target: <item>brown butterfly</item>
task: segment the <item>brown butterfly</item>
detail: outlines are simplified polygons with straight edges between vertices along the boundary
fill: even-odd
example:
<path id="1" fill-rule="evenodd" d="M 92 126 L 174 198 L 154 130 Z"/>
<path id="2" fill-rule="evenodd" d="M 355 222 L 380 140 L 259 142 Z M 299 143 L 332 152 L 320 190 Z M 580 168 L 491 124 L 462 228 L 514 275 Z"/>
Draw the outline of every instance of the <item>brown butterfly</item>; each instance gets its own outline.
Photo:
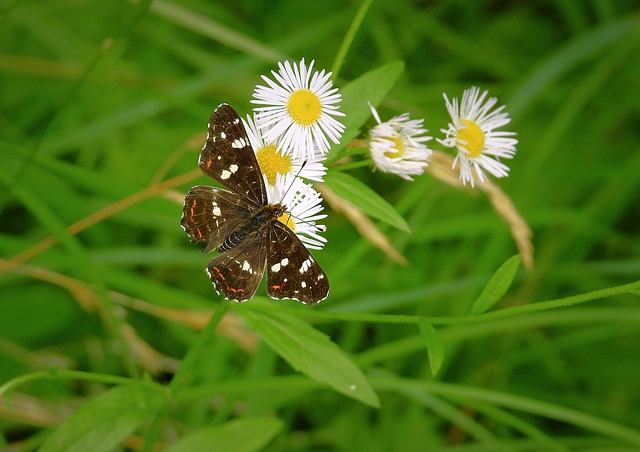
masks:
<path id="1" fill-rule="evenodd" d="M 293 231 L 278 219 L 288 210 L 283 204 L 272 204 L 268 202 L 265 184 L 260 168 L 240 116 L 232 107 L 222 103 L 211 115 L 208 125 L 208 135 L 199 159 L 199 167 L 207 175 L 228 189 L 200 185 L 193 187 L 188 193 L 185 199 L 181 224 L 193 242 L 206 241 L 205 253 L 216 248 L 219 254 L 210 261 L 206 270 L 217 292 L 232 300 L 245 301 L 253 297 L 257 290 L 266 266 L 268 295 L 275 299 L 294 299 L 306 304 L 314 304 L 326 299 L 329 289 L 329 283 L 325 273 Z"/>

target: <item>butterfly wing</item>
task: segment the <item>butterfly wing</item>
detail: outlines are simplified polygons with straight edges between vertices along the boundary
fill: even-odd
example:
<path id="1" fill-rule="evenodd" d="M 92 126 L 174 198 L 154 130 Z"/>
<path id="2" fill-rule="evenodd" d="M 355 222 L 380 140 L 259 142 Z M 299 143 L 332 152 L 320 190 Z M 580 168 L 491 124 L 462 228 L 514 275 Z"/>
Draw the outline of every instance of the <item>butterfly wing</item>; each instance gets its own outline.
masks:
<path id="1" fill-rule="evenodd" d="M 328 296 L 329 286 L 328 278 L 323 270 L 299 239 L 288 227 L 275 220 L 269 230 L 269 236 L 267 264 L 267 289 L 270 297 L 276 299 L 294 299 L 306 304 L 315 304 L 323 300 Z"/>
<path id="2" fill-rule="evenodd" d="M 181 223 L 182 227 L 190 237 L 192 242 L 207 241 L 207 245 L 203 252 L 208 252 L 221 245 L 224 241 L 240 224 L 244 223 L 251 213 L 246 200 L 239 195 L 220 188 L 199 185 L 191 188 L 185 198 Z"/>
<path id="3" fill-rule="evenodd" d="M 264 181 L 254 152 L 239 114 L 230 105 L 222 103 L 211 115 L 208 125 L 208 134 L 199 159 L 199 166 L 204 173 L 232 191 L 242 195 L 255 204 L 262 205 L 267 204 L 267 196 Z"/>
<path id="4" fill-rule="evenodd" d="M 259 232 L 255 232 L 238 245 L 212 259 L 209 263 L 206 270 L 218 294 L 222 293 L 227 299 L 243 302 L 253 297 L 261 281 L 266 261 L 267 249 L 265 237 Z"/>

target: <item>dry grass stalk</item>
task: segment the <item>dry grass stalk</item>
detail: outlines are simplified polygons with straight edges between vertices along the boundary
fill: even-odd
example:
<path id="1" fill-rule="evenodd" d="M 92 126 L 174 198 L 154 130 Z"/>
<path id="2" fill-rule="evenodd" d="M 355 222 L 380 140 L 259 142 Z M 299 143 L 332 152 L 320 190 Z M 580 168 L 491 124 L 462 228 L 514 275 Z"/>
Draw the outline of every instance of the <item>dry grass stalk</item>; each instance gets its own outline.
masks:
<path id="1" fill-rule="evenodd" d="M 527 269 L 533 268 L 533 246 L 531 240 L 532 232 L 528 225 L 524 219 L 513 204 L 510 198 L 498 187 L 489 180 L 485 182 L 477 184 L 477 187 L 485 193 L 492 204 L 497 214 L 506 221 L 510 229 L 512 236 L 521 255 L 523 266 Z M 435 150 L 431 157 L 430 163 L 426 171 L 436 178 L 454 187 L 471 191 L 472 189 L 463 185 L 459 178 L 458 172 L 453 169 L 453 158 L 449 155 Z"/>

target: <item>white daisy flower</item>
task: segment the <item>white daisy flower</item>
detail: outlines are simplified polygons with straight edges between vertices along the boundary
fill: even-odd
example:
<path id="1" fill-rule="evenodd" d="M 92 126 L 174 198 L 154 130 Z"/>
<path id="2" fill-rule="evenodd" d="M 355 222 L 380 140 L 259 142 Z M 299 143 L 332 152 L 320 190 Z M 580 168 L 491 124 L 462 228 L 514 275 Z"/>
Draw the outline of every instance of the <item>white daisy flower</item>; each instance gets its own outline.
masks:
<path id="1" fill-rule="evenodd" d="M 319 156 L 303 161 L 280 148 L 277 142 L 270 142 L 265 139 L 264 134 L 256 127 L 255 118 L 248 117 L 242 120 L 246 130 L 248 137 L 256 155 L 261 170 L 267 177 L 268 185 L 276 185 L 276 174 L 287 175 L 296 175 L 306 179 L 322 182 L 327 170 L 321 162 L 325 160 L 325 156 Z"/>
<path id="2" fill-rule="evenodd" d="M 278 141 L 283 149 L 301 160 L 312 159 L 316 153 L 325 154 L 330 148 L 328 138 L 337 145 L 345 127 L 333 117 L 345 115 L 337 110 L 341 97 L 337 88 L 332 88 L 332 83 L 329 79 L 331 74 L 324 71 L 312 73 L 313 60 L 307 69 L 303 58 L 298 65 L 287 62 L 279 63 L 279 72 L 271 71 L 276 82 L 263 75 L 262 78 L 269 86 L 258 85 L 255 89 L 252 103 L 265 106 L 255 107 L 257 127 L 264 132 L 265 139 L 269 142 Z"/>
<path id="3" fill-rule="evenodd" d="M 498 101 L 494 96 L 485 101 L 488 91 L 481 93 L 478 87 L 472 87 L 464 91 L 461 103 L 455 97 L 451 103 L 444 93 L 446 105 L 453 122 L 448 124 L 448 129 L 440 130 L 447 135 L 443 140 L 437 140 L 445 146 L 457 148 L 458 153 L 453 164 L 454 169 L 459 161 L 460 167 L 460 178 L 464 185 L 468 182 L 474 187 L 475 180 L 474 171 L 481 183 L 487 179 L 484 170 L 499 178 L 507 176 L 510 168 L 501 162 L 499 158 L 513 158 L 518 140 L 510 137 L 517 135 L 513 132 L 494 131 L 509 123 L 511 119 L 507 113 L 503 111 L 504 105 L 490 112 Z"/>
<path id="4" fill-rule="evenodd" d="M 407 180 L 412 180 L 412 175 L 421 175 L 428 164 L 428 160 L 432 152 L 424 143 L 433 138 L 425 135 L 429 130 L 422 128 L 423 120 L 411 120 L 408 113 L 396 116 L 387 121 L 382 122 L 375 108 L 369 103 L 373 115 L 378 123 L 370 132 L 370 149 L 373 160 L 377 168 L 384 172 L 394 173 Z"/>
<path id="5" fill-rule="evenodd" d="M 328 216 L 320 213 L 323 209 L 321 195 L 313 188 L 311 184 L 307 184 L 298 177 L 284 176 L 278 173 L 276 185 L 267 185 L 268 198 L 270 203 L 280 203 L 286 207 L 286 213 L 279 218 L 281 222 L 291 229 L 309 249 L 322 249 L 327 239 L 317 233 L 326 231 L 326 227 L 315 222 Z"/>

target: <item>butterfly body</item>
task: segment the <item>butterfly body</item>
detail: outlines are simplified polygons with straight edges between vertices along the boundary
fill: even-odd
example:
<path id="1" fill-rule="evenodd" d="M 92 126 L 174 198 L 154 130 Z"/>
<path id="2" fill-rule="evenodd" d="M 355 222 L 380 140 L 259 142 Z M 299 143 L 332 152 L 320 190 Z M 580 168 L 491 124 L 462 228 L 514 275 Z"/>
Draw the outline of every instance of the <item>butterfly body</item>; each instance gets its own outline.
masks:
<path id="1" fill-rule="evenodd" d="M 228 251 L 235 246 L 247 240 L 251 240 L 251 235 L 256 234 L 260 234 L 264 240 L 271 224 L 279 219 L 285 211 L 284 205 L 276 204 L 270 204 L 260 207 L 257 211 L 253 212 L 241 226 L 225 239 L 223 243 L 218 248 L 219 253 Z"/>
<path id="2" fill-rule="evenodd" d="M 203 172 L 228 189 L 201 185 L 193 187 L 188 193 L 185 199 L 181 224 L 193 242 L 206 241 L 205 253 L 216 249 L 220 253 L 210 261 L 206 270 L 217 292 L 232 300 L 245 301 L 251 298 L 256 292 L 266 268 L 267 276 L 267 291 L 270 297 L 277 299 L 290 298 L 309 304 L 314 304 L 326 298 L 330 286 L 325 273 L 292 230 L 278 219 L 287 212 L 286 206 L 268 201 L 264 179 L 240 118 L 236 111 L 227 104 L 221 104 L 211 115 L 207 139 L 200 155 L 199 165 Z"/>

